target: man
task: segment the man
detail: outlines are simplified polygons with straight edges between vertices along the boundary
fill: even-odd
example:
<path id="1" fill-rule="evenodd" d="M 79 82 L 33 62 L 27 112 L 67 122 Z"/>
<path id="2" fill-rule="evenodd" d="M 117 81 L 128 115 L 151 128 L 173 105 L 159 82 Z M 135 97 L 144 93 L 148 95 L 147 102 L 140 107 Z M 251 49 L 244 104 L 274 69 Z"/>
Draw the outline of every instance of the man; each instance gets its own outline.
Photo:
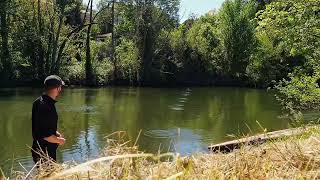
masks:
<path id="1" fill-rule="evenodd" d="M 36 163 L 41 160 L 45 161 L 49 159 L 56 162 L 56 152 L 58 145 L 62 145 L 66 142 L 62 135 L 57 131 L 58 115 L 55 107 L 56 99 L 61 92 L 62 88 L 65 84 L 60 77 L 55 75 L 51 75 L 46 78 L 44 82 L 45 93 L 35 100 L 33 104 L 32 111 L 32 129 L 33 143 L 31 152 L 32 152 L 33 161 Z"/>

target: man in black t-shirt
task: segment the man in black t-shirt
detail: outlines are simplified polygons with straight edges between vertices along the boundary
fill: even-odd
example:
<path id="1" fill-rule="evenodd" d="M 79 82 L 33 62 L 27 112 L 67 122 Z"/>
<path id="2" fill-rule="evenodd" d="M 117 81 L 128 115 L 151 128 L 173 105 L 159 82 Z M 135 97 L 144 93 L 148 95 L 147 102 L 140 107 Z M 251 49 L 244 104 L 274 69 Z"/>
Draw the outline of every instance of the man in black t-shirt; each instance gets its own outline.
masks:
<path id="1" fill-rule="evenodd" d="M 56 161 L 56 152 L 58 145 L 62 145 L 66 142 L 62 135 L 57 131 L 58 115 L 55 106 L 57 96 L 61 93 L 62 87 L 65 85 L 61 78 L 55 75 L 51 75 L 46 78 L 44 82 L 45 89 L 45 93 L 34 101 L 32 109 L 32 129 L 33 143 L 31 152 L 32 152 L 33 161 L 36 163 L 41 159 L 45 161 L 49 158 L 54 161 Z"/>

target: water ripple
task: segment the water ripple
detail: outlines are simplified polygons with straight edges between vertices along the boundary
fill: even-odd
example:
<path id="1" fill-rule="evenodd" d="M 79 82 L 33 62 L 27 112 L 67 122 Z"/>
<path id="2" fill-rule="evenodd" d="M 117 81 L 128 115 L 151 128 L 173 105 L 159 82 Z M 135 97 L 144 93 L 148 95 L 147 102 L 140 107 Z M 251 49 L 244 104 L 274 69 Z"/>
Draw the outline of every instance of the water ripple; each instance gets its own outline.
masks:
<path id="1" fill-rule="evenodd" d="M 169 106 L 170 109 L 176 111 L 183 111 L 184 110 L 183 106 L 179 106 L 173 105 L 174 106 Z"/>
<path id="2" fill-rule="evenodd" d="M 187 97 L 190 96 L 191 92 L 191 90 L 192 89 L 188 88 L 180 95 L 183 97 L 179 97 L 177 100 L 177 103 L 173 105 L 169 105 L 169 107 L 168 105 L 169 109 L 176 111 L 183 111 L 184 109 L 185 103 L 186 103 L 188 99 Z"/>
<path id="3" fill-rule="evenodd" d="M 67 112 L 82 112 L 86 114 L 97 114 L 98 112 L 96 111 L 97 107 L 97 106 L 90 105 L 84 104 L 84 105 L 77 107 L 67 107 L 63 110 Z"/>
<path id="4" fill-rule="evenodd" d="M 176 130 L 150 130 L 145 132 L 144 131 L 144 135 L 148 137 L 156 138 L 161 139 L 165 139 L 174 138 L 178 136 L 178 131 Z"/>

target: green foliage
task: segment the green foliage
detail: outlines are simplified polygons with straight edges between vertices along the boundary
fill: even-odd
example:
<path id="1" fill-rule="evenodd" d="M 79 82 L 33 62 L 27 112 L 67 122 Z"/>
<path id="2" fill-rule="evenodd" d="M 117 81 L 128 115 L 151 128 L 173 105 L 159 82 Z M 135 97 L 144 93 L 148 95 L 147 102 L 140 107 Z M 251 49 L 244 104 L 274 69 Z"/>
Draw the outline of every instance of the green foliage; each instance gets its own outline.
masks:
<path id="1" fill-rule="evenodd" d="M 92 67 L 93 69 L 94 78 L 93 80 L 95 85 L 101 86 L 106 85 L 111 82 L 111 77 L 113 70 L 112 64 L 107 56 L 104 52 L 108 52 L 109 41 L 104 42 L 91 42 L 90 46 L 91 46 Z M 75 58 L 74 58 L 78 52 L 77 53 L 76 48 L 71 46 L 65 51 L 70 55 L 70 59 L 64 63 L 60 71 L 61 75 L 67 83 L 71 84 L 80 85 L 85 85 L 85 61 L 81 61 L 85 59 L 85 52 L 80 52 L 80 60 Z"/>
<path id="2" fill-rule="evenodd" d="M 315 50 L 315 46 L 319 46 L 319 21 L 320 1 L 316 0 L 308 0 L 304 1 L 294 0 L 287 1 L 283 0 L 278 0 L 266 6 L 266 9 L 262 11 L 257 14 L 258 25 L 257 30 L 259 32 L 266 32 L 275 47 L 279 47 L 283 49 L 286 54 L 293 57 L 299 55 L 306 55 L 310 54 Z"/>
<path id="3" fill-rule="evenodd" d="M 187 44 L 188 44 L 193 51 L 197 52 L 198 55 L 201 56 L 200 61 L 211 61 L 216 60 L 215 56 L 217 52 L 213 51 L 219 46 L 219 40 L 217 34 L 217 25 L 215 21 L 215 17 L 214 16 L 210 17 L 204 17 L 202 18 L 198 21 L 194 23 L 192 27 L 189 31 L 186 37 Z M 213 22 L 206 22 L 206 19 L 211 19 L 211 17 Z"/>
<path id="4" fill-rule="evenodd" d="M 271 3 L 263 10 L 257 13 L 256 21 L 258 25 L 256 29 L 256 36 L 258 40 L 258 50 L 254 52 L 252 56 L 250 69 L 251 76 L 258 84 L 273 85 L 272 81 L 278 81 L 287 77 L 288 73 L 291 73 L 296 67 L 303 66 L 305 72 L 312 70 L 315 52 L 319 48 L 320 24 L 319 11 L 320 1 L 314 0 L 301 1 L 293 0 L 287 1 L 279 0 Z"/>
<path id="5" fill-rule="evenodd" d="M 68 0 L 67 6 L 65 12 L 66 19 L 66 23 L 72 26 L 78 26 L 82 23 L 81 14 L 82 4 L 82 0 Z"/>
<path id="6" fill-rule="evenodd" d="M 273 87 L 277 81 L 286 77 L 287 77 L 288 73 L 292 71 L 292 67 L 288 65 L 290 64 L 289 60 L 282 56 L 283 50 L 279 47 L 274 47 L 272 42 L 268 36 L 267 32 L 257 32 L 256 37 L 258 42 L 256 50 L 251 56 L 249 65 L 247 69 L 247 73 L 250 80 L 252 84 L 255 84 L 255 86 Z"/>
<path id="7" fill-rule="evenodd" d="M 61 61 L 66 60 L 67 56 L 59 51 L 64 48 L 61 44 L 64 38 L 66 37 L 70 27 L 64 24 L 65 19 L 63 15 L 65 9 L 67 5 L 58 6 L 55 1 L 49 1 L 44 2 L 40 1 L 35 1 L 17 0 L 16 3 L 15 15 L 12 17 L 10 29 L 10 35 L 12 44 L 12 54 L 15 54 L 13 61 L 11 61 L 13 67 L 18 71 L 21 64 L 29 64 L 29 70 L 25 69 L 23 70 L 32 71 L 31 76 L 25 78 L 33 80 L 41 80 L 45 75 L 58 72 L 61 64 Z"/>
<path id="8" fill-rule="evenodd" d="M 113 71 L 113 67 L 111 62 L 109 61 L 93 61 L 93 71 L 95 78 L 95 84 L 99 86 L 108 85 L 111 81 L 111 76 Z"/>
<path id="9" fill-rule="evenodd" d="M 320 74 L 320 69 L 318 69 L 316 73 L 314 75 L 310 76 L 303 74 L 296 74 L 298 73 L 289 74 L 289 80 L 282 80 L 276 87 L 276 88 L 279 92 L 278 96 L 277 96 L 283 106 L 290 110 L 313 109 L 319 109 L 320 107 L 320 90 L 319 86 Z"/>
<path id="10" fill-rule="evenodd" d="M 134 42 L 134 41 L 127 39 L 123 39 L 123 38 L 119 40 L 119 44 L 116 48 L 117 61 L 120 75 L 121 74 L 122 79 L 129 82 L 129 83 L 133 83 L 139 80 L 140 64 L 141 66 L 139 59 L 139 51 Z"/>
<path id="11" fill-rule="evenodd" d="M 61 70 L 60 74 L 63 78 L 64 81 L 68 84 L 78 85 L 82 85 L 84 80 L 85 80 L 84 67 L 84 63 L 82 62 L 78 62 L 77 60 L 73 59 L 69 63 L 64 65 Z"/>
<path id="12" fill-rule="evenodd" d="M 291 0 L 289 1 L 279 0 L 271 3 L 263 10 L 257 13 L 256 20 L 258 25 L 256 29 L 256 36 L 258 40 L 258 46 L 257 51 L 253 53 L 249 70 L 250 75 L 253 81 L 259 84 L 272 85 L 276 85 L 276 88 L 279 92 L 278 99 L 286 108 L 292 112 L 296 110 L 307 109 L 318 109 L 320 101 L 319 75 L 320 25 L 320 20 L 319 16 L 320 8 L 320 0 L 309 0 L 303 1 Z"/>
<path id="13" fill-rule="evenodd" d="M 180 70 L 183 81 L 194 81 L 200 79 L 207 81 L 211 81 L 209 79 L 215 76 L 219 69 L 217 63 L 221 57 L 221 42 L 218 36 L 217 19 L 215 16 L 207 15 L 199 19 L 193 20 L 182 25 L 177 29 L 171 33 L 170 41 L 173 51 L 173 55 L 174 61 Z"/>
<path id="14" fill-rule="evenodd" d="M 179 64 L 181 64 L 184 58 L 184 54 L 188 47 L 186 41 L 186 33 L 188 30 L 186 26 L 186 25 L 182 24 L 184 25 L 179 26 L 177 29 L 172 32 L 171 33 L 170 40 L 171 48 L 173 49 L 174 53 L 174 57 Z"/>
<path id="15" fill-rule="evenodd" d="M 254 28 L 251 21 L 255 10 L 252 3 L 241 0 L 226 0 L 222 6 L 219 13 L 220 25 L 220 33 L 223 46 L 223 51 L 224 57 L 220 63 L 223 67 L 224 72 L 225 76 L 230 76 L 234 78 L 244 78 L 251 53 L 254 49 Z"/>

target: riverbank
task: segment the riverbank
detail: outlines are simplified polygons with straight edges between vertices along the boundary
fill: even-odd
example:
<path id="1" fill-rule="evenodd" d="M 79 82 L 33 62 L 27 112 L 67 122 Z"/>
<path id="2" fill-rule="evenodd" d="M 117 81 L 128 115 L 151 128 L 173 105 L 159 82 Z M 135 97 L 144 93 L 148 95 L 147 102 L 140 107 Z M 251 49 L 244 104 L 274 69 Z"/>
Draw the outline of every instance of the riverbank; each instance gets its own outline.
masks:
<path id="1" fill-rule="evenodd" d="M 216 79 L 203 81 L 199 80 L 189 81 L 153 82 L 129 82 L 123 81 L 109 82 L 104 84 L 94 83 L 90 85 L 85 84 L 85 79 L 78 82 L 72 81 L 67 80 L 66 83 L 68 87 L 75 88 L 81 88 L 85 87 L 90 88 L 119 87 L 140 87 L 163 88 L 168 88 L 191 87 L 229 87 L 248 88 L 263 89 L 267 89 L 268 86 L 259 84 L 254 84 L 244 80 L 220 79 Z M 4 83 L 0 84 L 0 88 L 32 87 L 39 88 L 43 88 L 43 80 L 29 80 L 27 81 L 4 81 Z"/>
<path id="2" fill-rule="evenodd" d="M 229 154 L 214 153 L 216 154 L 195 154 L 186 157 L 182 157 L 177 154 L 168 153 L 155 155 L 141 152 L 138 149 L 138 141 L 127 141 L 123 132 L 116 133 L 112 137 L 108 137 L 108 145 L 104 151 L 101 158 L 89 161 L 82 164 L 69 163 L 61 164 L 51 164 L 49 169 L 42 169 L 38 175 L 33 172 L 16 173 L 15 177 L 19 179 L 27 176 L 32 179 L 42 178 L 57 179 L 79 179 L 83 178 L 100 179 L 175 179 L 179 177 L 181 179 L 244 179 L 273 179 L 277 178 L 292 179 L 300 178 L 311 179 L 316 179 L 320 177 L 320 127 L 314 127 L 307 130 L 301 135 L 275 141 L 270 141 L 265 144 L 253 147 L 246 147 Z"/>

